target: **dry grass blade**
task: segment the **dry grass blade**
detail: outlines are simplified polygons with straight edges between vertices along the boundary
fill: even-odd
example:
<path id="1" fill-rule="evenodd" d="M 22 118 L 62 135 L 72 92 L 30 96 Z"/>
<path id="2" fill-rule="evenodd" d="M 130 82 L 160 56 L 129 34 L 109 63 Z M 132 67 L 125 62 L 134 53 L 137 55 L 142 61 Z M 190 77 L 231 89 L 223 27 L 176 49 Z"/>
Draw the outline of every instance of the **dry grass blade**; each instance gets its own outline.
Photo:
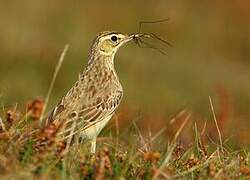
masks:
<path id="1" fill-rule="evenodd" d="M 216 128 L 219 136 L 220 146 L 221 151 L 223 152 L 223 146 L 222 137 L 218 124 L 214 109 L 214 108 L 211 97 L 209 96 L 210 105 L 213 116 L 213 118 L 215 122 Z"/>
<path id="2" fill-rule="evenodd" d="M 177 131 L 171 144 L 170 145 L 168 152 L 166 154 L 165 158 L 157 171 L 152 179 L 157 179 L 157 178 L 162 170 L 166 165 L 168 165 L 169 162 L 172 156 L 172 154 L 176 146 L 176 141 L 180 134 L 190 118 L 192 114 L 193 113 L 189 113 L 186 117 L 182 123 L 180 127 Z"/>
<path id="3" fill-rule="evenodd" d="M 178 114 L 174 116 L 174 117 L 170 119 L 169 124 L 171 125 L 172 124 L 179 118 L 183 115 L 184 115 L 184 113 L 188 112 L 186 111 L 188 110 L 185 109 L 181 110 L 181 111 L 177 113 Z"/>
<path id="4" fill-rule="evenodd" d="M 186 175 L 191 173 L 200 168 L 202 168 L 206 166 L 208 166 L 208 165 L 210 162 L 215 160 L 217 158 L 213 158 L 213 154 L 205 161 L 204 162 L 204 163 L 199 164 L 195 166 L 194 166 L 191 168 L 176 175 L 171 178 L 177 178 L 184 177 Z"/>
<path id="5" fill-rule="evenodd" d="M 0 126 L 4 132 L 5 130 L 6 132 L 6 130 L 5 126 L 1 117 L 0 118 Z"/>
<path id="6" fill-rule="evenodd" d="M 147 142 L 144 138 L 142 134 L 135 121 L 133 119 L 132 123 L 133 121 L 133 125 L 136 131 L 138 132 L 140 140 L 143 146 L 143 150 L 145 151 L 149 151 L 148 143 Z"/>
<path id="7" fill-rule="evenodd" d="M 176 143 L 175 142 L 171 144 L 169 149 L 166 154 L 165 158 L 158 169 L 157 170 L 152 179 L 154 180 L 157 179 L 160 173 L 164 167 L 168 165 L 171 158 L 174 150 L 176 146 Z"/>
<path id="8" fill-rule="evenodd" d="M 203 136 L 206 130 L 207 122 L 207 121 L 206 119 L 203 127 L 203 128 L 201 132 L 201 136 Z"/>
<path id="9" fill-rule="evenodd" d="M 161 129 L 160 129 L 154 136 L 150 138 L 150 142 L 153 142 L 159 138 L 157 137 L 159 137 L 165 132 L 167 128 L 165 127 Z"/>
<path id="10" fill-rule="evenodd" d="M 198 128 L 196 123 L 196 121 L 194 125 L 195 131 L 195 136 L 197 149 L 200 157 L 203 158 L 207 158 L 207 154 L 208 154 L 202 142 L 202 141 L 199 131 L 198 133 Z"/>
<path id="11" fill-rule="evenodd" d="M 63 50 L 63 52 L 62 52 L 54 72 L 52 80 L 50 84 L 49 88 L 45 101 L 43 109 L 41 115 L 40 120 L 42 125 L 44 126 L 46 123 L 45 121 L 47 120 L 43 120 L 43 117 L 46 110 L 46 108 L 48 104 L 48 103 L 52 90 L 53 89 L 56 78 L 60 69 L 66 53 L 69 47 L 69 46 L 70 45 L 66 44 Z"/>
<path id="12" fill-rule="evenodd" d="M 114 117 L 116 130 L 116 150 L 118 148 L 119 144 L 119 133 L 120 135 L 119 130 L 119 124 L 118 117 L 115 113 Z"/>
<path id="13" fill-rule="evenodd" d="M 174 137 L 173 141 L 176 141 L 183 129 L 187 123 L 190 118 L 192 114 L 193 113 L 189 113 L 186 117 L 182 123 L 180 127 L 177 131 Z"/>

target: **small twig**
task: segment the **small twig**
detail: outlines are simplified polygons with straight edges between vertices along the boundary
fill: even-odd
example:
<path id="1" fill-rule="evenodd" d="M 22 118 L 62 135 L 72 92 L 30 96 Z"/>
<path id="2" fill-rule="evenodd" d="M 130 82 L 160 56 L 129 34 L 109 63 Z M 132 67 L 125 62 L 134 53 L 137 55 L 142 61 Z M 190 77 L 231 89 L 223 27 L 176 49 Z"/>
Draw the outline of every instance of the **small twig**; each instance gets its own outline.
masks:
<path id="1" fill-rule="evenodd" d="M 211 97 L 209 95 L 209 99 L 211 108 L 213 115 L 213 116 L 217 130 L 219 137 L 221 151 L 223 152 L 223 146 L 222 137 L 218 124 L 214 109 Z"/>
<path id="2" fill-rule="evenodd" d="M 46 120 L 43 120 L 44 114 L 46 110 L 51 93 L 54 86 L 55 81 L 62 64 L 63 61 L 66 53 L 69 47 L 69 46 L 70 45 L 66 44 L 62 52 L 59 60 L 55 68 L 55 69 L 52 80 L 50 84 L 49 88 L 45 101 L 43 109 L 41 114 L 40 121 L 42 126 L 44 126 L 46 124 Z"/>

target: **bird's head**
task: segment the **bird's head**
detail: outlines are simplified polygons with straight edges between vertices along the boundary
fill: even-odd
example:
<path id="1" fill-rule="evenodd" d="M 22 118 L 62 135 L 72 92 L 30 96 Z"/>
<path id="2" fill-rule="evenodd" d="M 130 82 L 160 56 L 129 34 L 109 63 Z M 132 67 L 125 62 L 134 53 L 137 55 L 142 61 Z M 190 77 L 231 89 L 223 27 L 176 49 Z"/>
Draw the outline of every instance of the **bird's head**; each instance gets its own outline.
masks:
<path id="1" fill-rule="evenodd" d="M 96 37 L 93 43 L 94 48 L 101 54 L 109 56 L 111 56 L 115 54 L 119 48 L 128 42 L 132 40 L 133 40 L 134 36 L 132 35 L 123 34 L 118 32 L 106 31 L 99 33 Z"/>
<path id="2" fill-rule="evenodd" d="M 98 34 L 97 35 L 92 44 L 89 55 L 89 60 L 91 61 L 93 60 L 93 56 L 107 56 L 114 57 L 115 54 L 119 48 L 128 42 L 135 39 L 141 37 L 139 36 L 144 36 L 144 34 L 132 33 L 134 34 L 124 34 L 119 32 L 111 31 L 105 31 Z"/>

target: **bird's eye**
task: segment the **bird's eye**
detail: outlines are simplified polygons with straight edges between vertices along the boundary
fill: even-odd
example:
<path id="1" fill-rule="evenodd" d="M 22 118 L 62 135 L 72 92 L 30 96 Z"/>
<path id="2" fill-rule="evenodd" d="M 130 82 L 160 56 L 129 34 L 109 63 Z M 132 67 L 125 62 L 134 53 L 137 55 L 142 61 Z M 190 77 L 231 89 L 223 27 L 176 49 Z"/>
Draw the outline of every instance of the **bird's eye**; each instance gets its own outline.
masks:
<path id="1" fill-rule="evenodd" d="M 116 37 L 118 36 L 112 36 L 111 39 L 113 42 L 116 42 L 118 38 Z"/>

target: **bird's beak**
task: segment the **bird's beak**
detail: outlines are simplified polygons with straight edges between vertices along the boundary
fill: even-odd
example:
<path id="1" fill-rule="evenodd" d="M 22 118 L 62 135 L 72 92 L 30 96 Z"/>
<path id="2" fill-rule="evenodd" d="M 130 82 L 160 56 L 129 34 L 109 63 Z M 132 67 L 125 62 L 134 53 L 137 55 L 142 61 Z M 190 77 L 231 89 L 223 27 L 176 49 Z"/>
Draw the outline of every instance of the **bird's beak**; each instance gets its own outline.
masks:
<path id="1" fill-rule="evenodd" d="M 142 38 L 148 38 L 151 36 L 148 34 L 137 33 L 133 33 L 129 35 L 130 39 L 134 39 L 133 40 L 135 39 Z"/>
<path id="2" fill-rule="evenodd" d="M 148 38 L 151 36 L 147 34 L 136 33 L 132 33 L 132 34 L 125 35 L 125 36 L 122 41 L 121 45 L 123 45 L 132 40 L 136 41 L 137 39 L 142 38 Z"/>
<path id="3" fill-rule="evenodd" d="M 148 38 L 151 36 L 147 34 L 136 33 L 132 33 L 132 34 L 127 35 L 125 39 L 124 37 L 124 41 L 123 39 L 124 43 L 128 42 L 132 40 L 136 40 L 136 39 L 144 37 L 144 38 Z"/>

